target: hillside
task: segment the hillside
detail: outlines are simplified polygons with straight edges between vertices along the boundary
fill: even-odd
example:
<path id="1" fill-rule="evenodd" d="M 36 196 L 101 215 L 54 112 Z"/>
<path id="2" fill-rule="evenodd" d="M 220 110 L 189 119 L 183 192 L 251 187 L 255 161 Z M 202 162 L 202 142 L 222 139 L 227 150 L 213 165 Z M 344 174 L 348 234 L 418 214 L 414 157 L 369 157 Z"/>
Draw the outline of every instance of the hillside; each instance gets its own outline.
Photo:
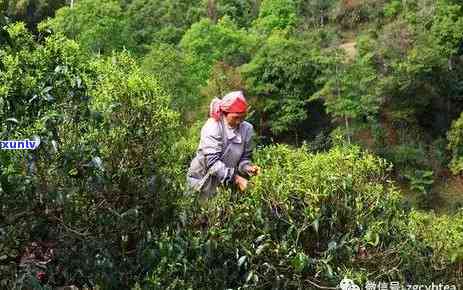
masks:
<path id="1" fill-rule="evenodd" d="M 61 289 L 66 286 L 85 289 L 334 289 L 349 279 L 362 289 L 373 283 L 399 283 L 403 286 L 442 284 L 458 290 L 463 280 L 463 5 L 460 0 L 189 0 L 0 0 L 0 180 L 0 289 Z M 203 203 L 186 186 L 186 173 L 197 149 L 212 99 L 240 89 L 249 104 L 246 119 L 254 128 L 252 163 L 262 168 L 258 176 L 249 176 L 246 190 L 239 191 L 236 184 L 220 187 L 219 194 Z M 6 150 L 15 139 L 39 143 L 37 150 Z"/>

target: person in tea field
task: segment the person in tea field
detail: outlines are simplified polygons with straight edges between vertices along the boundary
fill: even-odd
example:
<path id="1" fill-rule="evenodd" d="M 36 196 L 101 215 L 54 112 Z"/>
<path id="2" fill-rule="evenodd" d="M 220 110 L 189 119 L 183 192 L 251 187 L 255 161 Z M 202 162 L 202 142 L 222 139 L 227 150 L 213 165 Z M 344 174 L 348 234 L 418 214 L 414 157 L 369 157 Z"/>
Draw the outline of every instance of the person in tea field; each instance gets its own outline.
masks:
<path id="1" fill-rule="evenodd" d="M 202 128 L 200 142 L 195 156 L 191 162 L 187 175 L 187 179 L 190 189 L 200 193 L 200 199 L 203 200 L 215 195 L 219 185 L 231 186 L 235 184 L 239 190 L 243 191 L 247 188 L 248 181 L 245 177 L 259 174 L 260 170 L 258 166 L 252 164 L 251 159 L 253 143 L 254 130 L 252 124 L 244 120 L 246 116 L 248 105 L 242 91 L 235 91 L 227 94 L 222 99 L 214 98 L 210 105 L 209 118 Z"/>

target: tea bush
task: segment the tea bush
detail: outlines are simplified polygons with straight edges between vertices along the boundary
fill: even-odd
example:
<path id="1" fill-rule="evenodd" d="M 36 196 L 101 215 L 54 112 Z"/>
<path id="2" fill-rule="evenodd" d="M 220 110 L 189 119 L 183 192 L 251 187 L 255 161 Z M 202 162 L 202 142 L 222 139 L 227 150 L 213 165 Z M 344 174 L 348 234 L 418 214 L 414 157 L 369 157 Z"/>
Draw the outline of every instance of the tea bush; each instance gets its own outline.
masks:
<path id="1" fill-rule="evenodd" d="M 50 218 L 56 211 L 64 210 L 63 199 L 66 195 L 55 187 L 48 173 L 51 155 L 58 141 L 56 125 L 66 118 L 78 120 L 87 115 L 86 102 L 88 98 L 87 87 L 92 74 L 88 67 L 87 55 L 81 51 L 76 43 L 56 34 L 46 38 L 36 39 L 27 31 L 23 23 L 7 26 L 6 33 L 9 42 L 0 48 L 0 127 L 2 140 L 17 139 L 34 139 L 41 142 L 39 148 L 34 151 L 0 151 L 0 197 L 3 201 L 0 216 L 1 245 L 0 256 L 5 257 L 0 268 L 0 287 L 10 289 L 13 282 L 19 277 L 15 269 L 27 243 L 36 240 L 49 239 L 47 228 L 57 223 Z"/>
<path id="2" fill-rule="evenodd" d="M 463 275 L 462 269 L 463 263 L 463 213 L 461 210 L 453 215 L 445 215 L 439 216 L 431 212 L 431 213 L 413 210 L 410 214 L 408 230 L 407 236 L 405 237 L 408 241 L 403 249 L 402 262 L 402 267 L 404 275 L 408 276 L 411 281 L 422 281 L 422 283 L 436 283 L 453 284 L 461 286 Z"/>
<path id="3" fill-rule="evenodd" d="M 37 42 L 25 29 L 24 25 L 18 24 L 7 29 L 11 44 L 0 51 L 1 74 L 0 97 L 2 106 L 0 124 L 2 139 L 40 139 L 40 146 L 35 151 L 0 151 L 0 196 L 3 200 L 0 215 L 1 288 L 16 289 L 60 286 L 64 283 L 107 289 L 120 289 L 134 283 L 138 274 L 143 273 L 145 260 L 140 261 L 140 254 L 147 240 L 163 227 L 172 217 L 177 199 L 183 191 L 183 172 L 194 150 L 191 134 L 180 134 L 179 129 L 179 114 L 169 108 L 170 98 L 156 79 L 142 72 L 128 54 L 116 54 L 111 57 L 93 60 L 74 42 L 55 34 Z M 40 257 L 27 258 L 32 244 L 47 246 L 54 253 L 46 263 L 40 264 Z M 19 262 L 23 271 L 16 271 Z"/>
<path id="4" fill-rule="evenodd" d="M 71 243 L 81 251 L 63 253 L 59 258 L 62 264 L 72 263 L 77 270 L 72 270 L 72 274 L 82 273 L 74 278 L 77 284 L 97 285 L 106 289 L 117 289 L 131 283 L 142 270 L 144 264 L 138 264 L 139 252 L 148 235 L 169 221 L 174 210 L 174 202 L 181 190 L 183 179 L 177 178 L 184 169 L 177 166 L 182 155 L 189 153 L 182 147 L 178 153 L 175 145 L 179 127 L 179 115 L 169 108 L 170 98 L 155 79 L 143 73 L 129 56 L 116 54 L 110 58 L 98 61 L 92 65 L 97 76 L 89 91 L 92 96 L 89 106 L 94 118 L 85 123 L 74 124 L 64 121 L 58 128 L 58 134 L 62 137 L 61 148 L 50 168 L 57 168 L 49 173 L 67 195 L 69 206 L 66 211 L 58 213 L 58 220 L 62 220 L 66 227 L 79 230 L 86 240 L 80 239 L 70 233 L 66 233 L 66 240 L 61 246 L 65 248 L 71 247 Z"/>
<path id="5" fill-rule="evenodd" d="M 435 215 L 409 210 L 401 201 L 400 194 L 390 180 L 391 164 L 355 146 L 336 146 L 326 153 L 312 154 L 304 147 L 295 149 L 284 145 L 273 145 L 256 151 L 256 161 L 263 169 L 262 175 L 253 178 L 250 192 L 240 194 L 229 190 L 220 192 L 219 196 L 201 207 L 189 199 L 179 205 L 184 209 L 178 220 L 177 228 L 172 227 L 147 247 L 146 255 L 155 262 L 153 269 L 140 286 L 144 289 L 300 289 L 322 286 L 337 286 L 343 277 L 349 277 L 362 285 L 368 281 L 400 281 L 404 283 L 444 282 L 458 284 L 461 274 L 461 215 L 436 217 Z"/>
<path id="6" fill-rule="evenodd" d="M 395 247 L 405 226 L 406 212 L 401 206 L 399 193 L 391 184 L 388 176 L 391 166 L 384 160 L 362 151 L 357 147 L 335 147 L 327 153 L 313 155 L 305 148 L 294 149 L 284 145 L 275 145 L 257 151 L 256 162 L 264 169 L 263 174 L 254 178 L 249 192 L 241 195 L 231 192 L 224 192 L 216 199 L 211 201 L 200 211 L 186 207 L 183 219 L 187 221 L 180 230 L 167 234 L 153 244 L 152 254 L 158 262 L 153 271 L 146 279 L 145 286 L 151 289 L 166 288 L 170 289 L 199 288 L 215 289 L 248 287 L 262 289 L 273 288 L 296 289 L 312 282 L 335 286 L 346 273 L 353 271 L 362 279 L 369 277 L 370 273 L 388 269 L 397 254 Z"/>

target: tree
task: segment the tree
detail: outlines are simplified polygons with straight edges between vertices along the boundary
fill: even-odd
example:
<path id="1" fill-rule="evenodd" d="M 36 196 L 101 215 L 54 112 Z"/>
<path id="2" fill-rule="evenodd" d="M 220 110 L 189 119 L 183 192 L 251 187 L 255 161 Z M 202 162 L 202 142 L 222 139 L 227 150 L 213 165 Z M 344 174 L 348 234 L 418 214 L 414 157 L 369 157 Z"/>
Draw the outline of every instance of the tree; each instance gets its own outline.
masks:
<path id="1" fill-rule="evenodd" d="M 463 31 L 459 28 L 463 27 L 463 9 L 462 4 L 454 4 L 450 1 L 446 0 L 442 0 L 436 2 L 436 13 L 433 19 L 433 26 L 432 24 L 431 32 L 441 47 L 441 53 L 446 56 L 449 57 L 458 53 L 463 43 Z"/>
<path id="2" fill-rule="evenodd" d="M 24 21 L 27 25 L 29 29 L 35 30 L 38 23 L 48 17 L 53 16 L 56 10 L 66 5 L 66 0 L 0 0 L 0 11 L 4 13 L 15 21 Z"/>
<path id="3" fill-rule="evenodd" d="M 1 116 L 2 121 L 8 118 L 14 118 L 22 128 L 26 128 L 45 115 L 49 111 L 53 111 L 55 103 L 68 105 L 75 104 L 86 98 L 86 93 L 85 89 L 87 78 L 90 74 L 86 60 L 88 56 L 80 50 L 77 44 L 59 35 L 54 35 L 46 39 L 41 43 L 37 43 L 35 39 L 26 28 L 24 23 L 18 23 L 7 26 L 7 30 L 10 40 L 8 44 L 0 50 L 0 61 L 2 69 L 0 76 L 0 93 L 2 107 Z"/>
<path id="4" fill-rule="evenodd" d="M 270 129 L 275 134 L 291 131 L 299 124 L 306 119 L 306 107 L 309 97 L 319 89 L 315 81 L 322 69 L 320 58 L 320 52 L 303 41 L 292 38 L 283 32 L 275 31 L 265 42 L 249 63 L 242 66 L 242 73 L 247 83 L 248 90 L 256 99 L 256 105 L 262 129 Z"/>
<path id="5" fill-rule="evenodd" d="M 257 29 L 262 31 L 268 34 L 275 29 L 290 29 L 295 27 L 298 21 L 297 14 L 297 6 L 295 0 L 263 0 L 260 10 L 259 15 L 254 24 Z"/>
<path id="6" fill-rule="evenodd" d="M 65 7 L 58 10 L 55 17 L 46 22 L 41 25 L 41 31 L 48 27 L 54 31 L 63 33 L 68 37 L 77 41 L 83 48 L 87 49 L 91 52 L 99 54 L 107 54 L 114 50 L 120 50 L 124 48 L 129 48 L 133 46 L 132 37 L 126 29 L 127 23 L 123 12 L 117 0 L 103 0 L 99 1 L 87 0 L 80 0 L 75 4 L 73 8 Z"/>
<path id="7" fill-rule="evenodd" d="M 337 1 L 335 0 L 297 0 L 298 5 L 298 9 L 299 15 L 304 19 L 301 24 L 308 26 L 323 26 L 328 24 L 329 18 L 329 13 L 332 8 Z"/>
<path id="8" fill-rule="evenodd" d="M 428 128 L 427 132 L 436 135 L 443 136 L 448 129 L 451 121 L 459 113 L 461 108 L 458 101 L 461 94 L 461 71 L 458 58 L 459 49 L 463 40 L 461 32 L 455 27 L 460 27 L 463 20 L 461 7 L 446 0 L 432 2 L 427 2 L 409 1 L 396 21 L 386 26 L 375 49 L 378 62 L 378 70 L 383 72 L 384 78 L 388 78 L 389 82 L 383 89 L 388 98 L 388 107 L 392 107 L 398 117 L 409 123 L 418 122 L 423 126 Z"/>
<path id="9" fill-rule="evenodd" d="M 145 0 L 134 0 L 127 6 L 128 29 L 133 36 L 136 48 L 140 51 L 145 53 L 145 48 L 154 43 L 167 42 L 165 43 L 177 44 L 181 39 L 186 30 L 194 23 L 198 21 L 205 13 L 200 0 L 189 1 L 183 0 L 174 0 L 170 1 L 158 0 L 151 1 Z"/>
<path id="10" fill-rule="evenodd" d="M 243 79 L 238 67 L 234 67 L 222 62 L 217 62 L 213 67 L 211 74 L 207 82 L 207 85 L 202 88 L 201 93 L 206 96 L 208 100 L 218 96 L 223 96 L 229 92 L 239 90 L 244 91 L 246 90 L 246 86 Z"/>
<path id="11" fill-rule="evenodd" d="M 248 61 L 257 43 L 257 37 L 243 29 L 239 29 L 228 17 L 225 17 L 216 24 L 209 19 L 204 19 L 192 25 L 190 29 L 185 34 L 180 42 L 180 46 L 185 52 L 189 66 L 198 83 L 204 84 L 208 78 L 213 64 L 218 61 L 223 61 L 228 64 L 238 66 Z"/>
<path id="12" fill-rule="evenodd" d="M 345 28 L 350 28 L 354 27 L 363 22 L 372 22 L 376 21 L 380 22 L 383 18 L 382 13 L 383 15 L 384 6 L 389 1 L 381 0 L 364 0 L 360 1 L 346 0 L 341 0 L 337 2 L 335 6 L 332 10 L 332 20 L 341 25 Z"/>
<path id="13" fill-rule="evenodd" d="M 219 19 L 225 16 L 229 17 L 240 27 L 250 27 L 253 21 L 258 17 L 260 6 L 260 0 L 242 1 L 244 0 L 218 0 L 214 2 L 217 16 L 218 20 Z"/>
<path id="14" fill-rule="evenodd" d="M 188 120 L 192 118 L 194 114 L 192 108 L 199 106 L 198 101 L 199 97 L 198 86 L 194 83 L 183 52 L 173 45 L 163 43 L 152 46 L 150 51 L 144 56 L 141 67 L 144 71 L 154 76 L 171 97 L 172 107 L 176 110 L 182 113 L 184 117 Z"/>
<path id="15" fill-rule="evenodd" d="M 343 59 L 344 55 L 335 55 L 333 59 L 334 61 L 331 65 L 331 69 L 324 72 L 332 75 L 321 90 L 314 95 L 311 99 L 320 98 L 324 99 L 327 110 L 330 113 L 336 118 L 342 119 L 350 136 L 350 120 L 362 120 L 365 118 L 374 117 L 379 111 L 382 99 L 380 94 L 377 90 L 379 87 L 377 73 L 373 64 L 373 54 L 369 53 L 362 56 L 357 56 L 352 64 L 346 64 Z"/>

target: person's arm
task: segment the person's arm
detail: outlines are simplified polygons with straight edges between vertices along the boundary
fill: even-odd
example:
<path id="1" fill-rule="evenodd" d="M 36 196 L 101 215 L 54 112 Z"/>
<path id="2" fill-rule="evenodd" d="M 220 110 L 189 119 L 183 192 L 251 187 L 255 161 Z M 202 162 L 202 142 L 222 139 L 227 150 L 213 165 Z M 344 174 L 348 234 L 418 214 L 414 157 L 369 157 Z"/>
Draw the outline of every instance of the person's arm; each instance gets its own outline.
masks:
<path id="1" fill-rule="evenodd" d="M 219 179 L 221 183 L 228 184 L 234 181 L 235 170 L 226 166 L 222 160 L 223 142 L 223 138 L 220 133 L 220 130 L 217 123 L 211 123 L 206 124 L 203 128 L 201 132 L 201 148 L 206 159 L 206 170 L 213 175 L 214 175 Z"/>
<path id="2" fill-rule="evenodd" d="M 252 164 L 252 154 L 254 147 L 254 131 L 253 127 L 250 123 L 249 125 L 250 125 L 244 140 L 245 144 L 244 145 L 244 151 L 240 159 L 238 166 L 238 172 L 241 174 L 245 175 L 249 175 L 249 170 Z"/>

